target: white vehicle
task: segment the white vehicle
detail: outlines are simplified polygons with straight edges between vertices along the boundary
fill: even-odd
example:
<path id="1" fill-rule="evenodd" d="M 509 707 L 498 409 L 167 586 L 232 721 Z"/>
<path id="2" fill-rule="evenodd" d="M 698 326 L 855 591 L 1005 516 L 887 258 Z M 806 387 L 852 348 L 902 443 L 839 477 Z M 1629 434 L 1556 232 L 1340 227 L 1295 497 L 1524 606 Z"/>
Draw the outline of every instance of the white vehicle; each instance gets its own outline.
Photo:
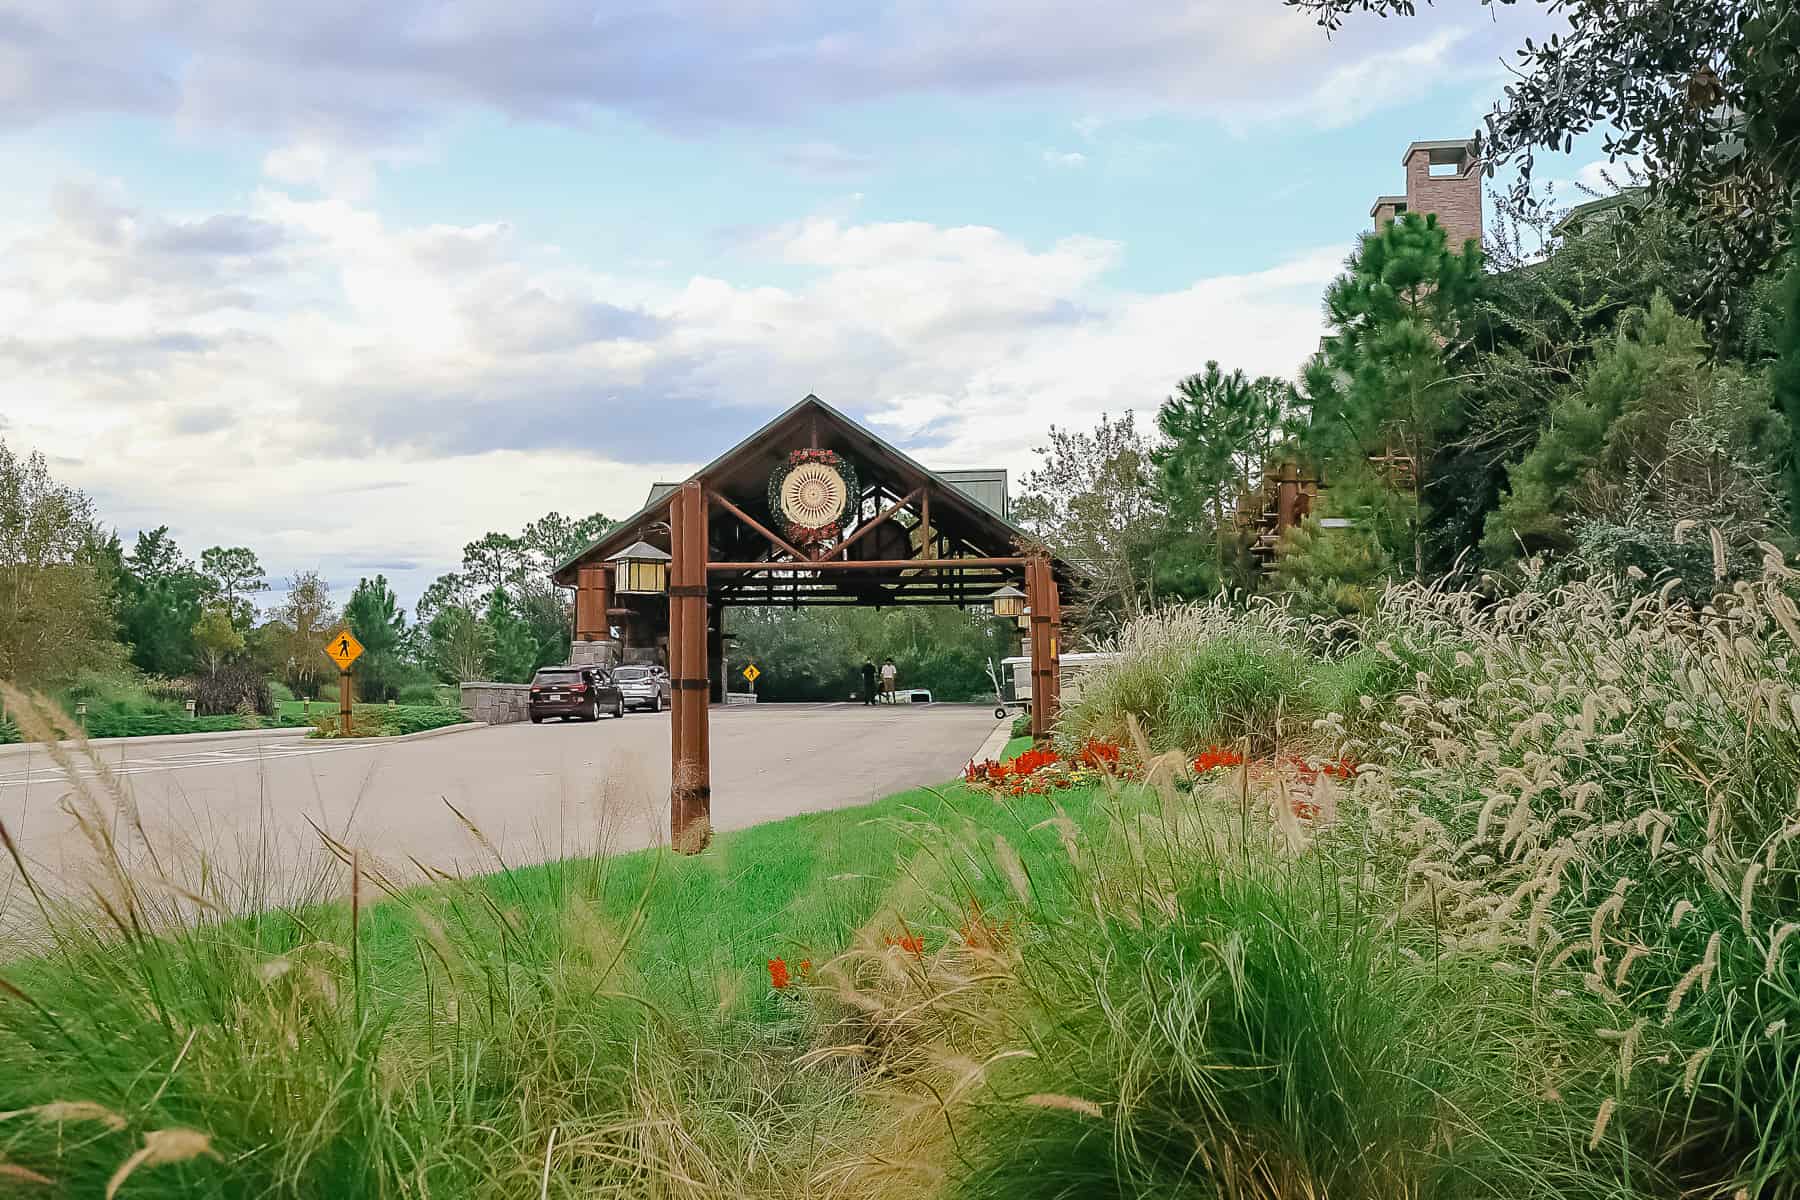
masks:
<path id="1" fill-rule="evenodd" d="M 615 668 L 613 674 L 627 707 L 658 713 L 672 702 L 672 686 L 669 676 L 660 666 L 626 664 Z"/>
<path id="2" fill-rule="evenodd" d="M 1090 670 L 1114 660 L 1117 656 L 1109 653 L 1072 653 L 1058 656 L 1063 703 L 1079 700 L 1084 675 Z M 1017 704 L 1029 711 L 1032 696 L 1031 659 L 1027 655 L 1002 659 L 1002 667 L 1010 676 L 1012 695 L 1010 702 L 1003 697 L 996 708 L 1004 707 L 1006 703 Z"/>

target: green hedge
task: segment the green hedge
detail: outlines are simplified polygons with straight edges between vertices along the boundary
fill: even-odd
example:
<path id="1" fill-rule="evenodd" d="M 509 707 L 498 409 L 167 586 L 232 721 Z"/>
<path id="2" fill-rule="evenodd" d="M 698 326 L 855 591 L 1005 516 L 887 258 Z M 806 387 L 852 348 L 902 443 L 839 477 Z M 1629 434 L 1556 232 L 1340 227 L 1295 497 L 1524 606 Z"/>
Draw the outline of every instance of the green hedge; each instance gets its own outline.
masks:
<path id="1" fill-rule="evenodd" d="M 91 715 L 85 723 L 88 738 L 138 737 L 232 731 L 260 727 L 237 715 L 192 718 L 161 713 L 119 714 L 105 712 Z M 0 744 L 16 743 L 22 740 L 15 724 L 10 721 L 0 722 Z"/>
<path id="2" fill-rule="evenodd" d="M 356 705 L 353 710 L 351 736 L 356 738 L 394 736 L 416 733 L 460 723 L 466 720 L 459 708 L 446 706 Z M 316 731 L 313 736 L 326 737 L 339 737 L 339 718 L 337 712 L 315 713 L 311 719 Z"/>

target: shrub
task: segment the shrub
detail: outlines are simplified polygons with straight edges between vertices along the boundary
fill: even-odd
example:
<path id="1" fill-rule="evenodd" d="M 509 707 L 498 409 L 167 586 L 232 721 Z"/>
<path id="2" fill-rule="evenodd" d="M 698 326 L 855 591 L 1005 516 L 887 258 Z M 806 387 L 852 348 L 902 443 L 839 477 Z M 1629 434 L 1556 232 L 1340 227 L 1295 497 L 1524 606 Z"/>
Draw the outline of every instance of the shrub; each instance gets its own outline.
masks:
<path id="1" fill-rule="evenodd" d="M 255 667 L 244 663 L 230 663 L 214 672 L 197 677 L 194 684 L 197 717 L 245 712 L 262 716 L 275 716 L 275 706 L 269 682 Z"/>
<path id="2" fill-rule="evenodd" d="M 1095 669 L 1084 681 L 1081 697 L 1064 711 L 1060 730 L 1075 739 L 1127 740 L 1131 718 L 1140 721 L 1160 748 L 1190 748 L 1248 737 L 1262 745 L 1279 736 L 1278 722 L 1308 724 L 1313 716 L 1301 686 L 1307 663 L 1302 634 L 1295 619 L 1270 605 L 1234 610 L 1222 602 L 1169 608 L 1132 622 L 1107 649 L 1116 659 Z"/>
<path id="3" fill-rule="evenodd" d="M 433 684 L 410 684 L 400 689 L 397 698 L 399 704 L 417 706 L 443 706 L 447 694 L 453 693 L 455 689 L 447 689 Z"/>

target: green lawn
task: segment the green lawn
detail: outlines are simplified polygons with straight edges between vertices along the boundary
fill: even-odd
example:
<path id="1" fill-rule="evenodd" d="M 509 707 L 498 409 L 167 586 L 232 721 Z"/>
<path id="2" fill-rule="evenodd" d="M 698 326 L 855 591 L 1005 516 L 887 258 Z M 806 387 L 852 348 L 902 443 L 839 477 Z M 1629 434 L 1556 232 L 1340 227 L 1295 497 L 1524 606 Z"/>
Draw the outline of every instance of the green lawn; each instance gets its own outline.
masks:
<path id="1" fill-rule="evenodd" d="M 860 941 L 919 937 L 925 959 L 955 936 L 974 902 L 991 919 L 1064 905 L 1073 879 L 1060 827 L 1107 819 L 1103 794 L 1089 789 L 1000 800 L 958 782 L 719 835 L 707 853 L 689 858 L 661 849 L 515 868 L 389 892 L 371 870 L 348 903 L 347 870 L 324 879 L 335 900 L 176 927 L 146 914 L 167 936 L 144 938 L 78 915 L 59 923 L 57 945 L 0 967 L 0 1114 L 86 1104 L 103 1117 L 0 1119 L 0 1161 L 42 1174 L 70 1194 L 96 1194 L 151 1130 L 204 1129 L 216 1154 L 139 1170 L 122 1195 L 223 1199 L 259 1195 L 537 1195 L 546 1139 L 554 1126 L 569 1145 L 552 1196 L 599 1194 L 579 1150 L 631 1127 L 644 1103 L 676 1103 L 716 1161 L 779 1159 L 856 1138 L 866 1117 L 841 1073 L 810 1071 L 798 1060 L 817 1041 L 817 1008 L 803 996 L 771 987 L 769 959 L 784 958 L 795 978 Z M 162 889 L 140 892 L 137 904 L 168 914 L 193 897 Z M 721 1192 L 617 1190 L 607 1194 L 725 1195 Z M 680 1088 L 681 1098 L 649 1099 L 648 1087 Z M 767 1151 L 747 1150 L 743 1136 L 767 1139 Z M 220 907 L 244 903 L 219 890 Z"/>
<path id="2" fill-rule="evenodd" d="M 843 948 L 845 938 L 913 887 L 933 895 L 972 895 L 997 912 L 1010 902 L 1007 886 L 990 862 L 974 877 L 969 862 L 991 856 L 995 835 L 1005 836 L 1047 898 L 1059 889 L 1066 858 L 1055 830 L 1041 824 L 1059 813 L 1049 797 L 1010 798 L 1005 805 L 959 783 L 902 793 L 868 805 L 800 816 L 719 835 L 707 853 L 693 858 L 656 850 L 503 870 L 479 880 L 476 886 L 523 929 L 560 922 L 572 902 L 587 903 L 622 930 L 641 922 L 626 955 L 651 992 L 689 1003 L 702 1003 L 723 974 L 742 976 L 746 995 L 772 1002 L 766 979 L 767 959 L 823 959 Z M 378 905 L 368 914 L 363 936 L 375 978 L 406 979 L 418 969 L 419 910 L 445 923 L 499 930 L 475 911 L 486 904 L 463 889 L 441 886 Z M 1053 799 L 1080 826 L 1099 811 L 1092 790 L 1071 790 Z M 963 915 L 943 906 L 935 926 L 911 929 L 933 948 Z M 964 854 L 947 854 L 944 832 L 960 833 Z"/>

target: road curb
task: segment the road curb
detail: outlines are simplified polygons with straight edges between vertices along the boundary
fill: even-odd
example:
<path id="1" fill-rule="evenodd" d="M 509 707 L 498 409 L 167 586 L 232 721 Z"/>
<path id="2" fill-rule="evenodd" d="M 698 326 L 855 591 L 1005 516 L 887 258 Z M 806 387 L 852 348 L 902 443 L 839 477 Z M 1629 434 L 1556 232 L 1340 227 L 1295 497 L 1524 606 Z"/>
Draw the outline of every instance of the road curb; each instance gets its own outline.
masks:
<path id="1" fill-rule="evenodd" d="M 997 723 L 995 729 L 990 733 L 969 763 L 997 760 L 1011 738 L 1011 720 L 1007 719 Z"/>
<path id="2" fill-rule="evenodd" d="M 313 738 L 309 736 L 308 740 L 337 745 L 385 745 L 426 739 L 491 727 L 487 722 L 471 722 L 467 721 L 404 735 L 343 738 Z M 312 727 L 307 727 L 309 735 Z"/>
<path id="3" fill-rule="evenodd" d="M 308 725 L 298 727 L 284 726 L 185 734 L 160 734 L 90 739 L 85 744 L 92 749 L 108 749 L 117 746 L 193 745 L 224 741 L 234 741 L 282 735 L 307 735 L 315 728 Z M 0 759 L 36 751 L 44 752 L 48 747 L 43 743 L 33 741 L 0 745 Z M 65 740 L 54 744 L 59 748 L 78 751 L 83 743 L 73 740 Z"/>

